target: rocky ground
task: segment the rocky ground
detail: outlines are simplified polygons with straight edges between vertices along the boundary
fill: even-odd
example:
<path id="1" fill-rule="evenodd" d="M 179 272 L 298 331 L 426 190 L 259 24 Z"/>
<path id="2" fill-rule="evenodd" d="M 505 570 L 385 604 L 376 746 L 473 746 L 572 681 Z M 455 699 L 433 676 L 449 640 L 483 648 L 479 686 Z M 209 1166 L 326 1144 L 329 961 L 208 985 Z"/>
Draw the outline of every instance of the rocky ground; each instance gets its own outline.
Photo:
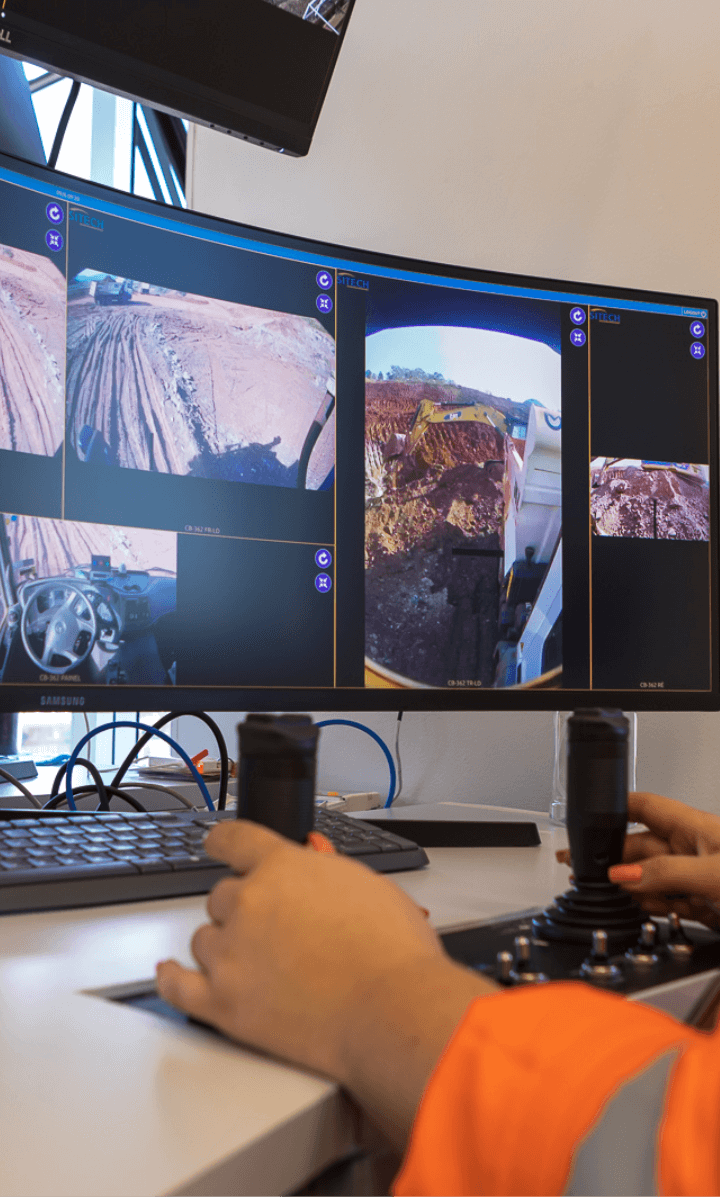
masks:
<path id="1" fill-rule="evenodd" d="M 335 370 L 335 341 L 315 319 L 173 292 L 163 295 L 135 294 L 130 305 L 99 307 L 89 298 L 69 305 L 68 326 L 67 398 L 69 442 L 75 447 L 84 425 L 102 434 L 112 464 L 165 473 L 294 486 L 303 443 Z M 318 489 L 334 465 L 334 412 L 315 446 L 308 469 L 307 489 Z"/>
<path id="2" fill-rule="evenodd" d="M 478 424 L 430 425 L 411 457 L 385 462 L 382 451 L 394 433 L 405 433 L 421 399 L 453 401 L 469 397 L 472 393 L 426 382 L 366 381 L 366 654 L 372 661 L 416 682 L 434 686 L 461 685 L 492 685 L 499 598 L 499 563 L 503 518 L 504 437 L 491 426 Z"/>
<path id="3" fill-rule="evenodd" d="M 128 570 L 143 570 L 156 569 L 175 574 L 177 568 L 176 537 L 174 533 L 20 516 L 13 518 L 6 515 L 4 519 L 13 563 L 34 558 L 37 578 L 59 577 L 79 565 L 89 565 L 92 555 L 110 555 L 112 568 L 124 563 Z"/>
<path id="4" fill-rule="evenodd" d="M 709 489 L 707 484 L 687 478 L 667 469 L 645 469 L 637 465 L 620 470 L 608 468 L 591 492 L 591 509 L 594 531 L 597 535 L 680 540 L 709 540 Z"/>
<path id="5" fill-rule="evenodd" d="M 53 262 L 43 256 L 0 245 L 0 448 L 53 457 L 61 445 L 64 427 L 65 295 L 65 280 Z"/>

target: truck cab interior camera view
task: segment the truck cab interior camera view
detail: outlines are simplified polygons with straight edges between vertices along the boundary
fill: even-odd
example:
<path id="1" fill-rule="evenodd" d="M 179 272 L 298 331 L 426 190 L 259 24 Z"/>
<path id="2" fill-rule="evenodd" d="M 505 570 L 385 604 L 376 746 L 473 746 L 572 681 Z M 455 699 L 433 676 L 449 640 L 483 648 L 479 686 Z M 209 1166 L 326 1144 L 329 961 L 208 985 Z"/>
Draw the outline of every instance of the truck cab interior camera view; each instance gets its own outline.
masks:
<path id="1" fill-rule="evenodd" d="M 280 690 L 288 705 L 548 705 L 573 695 L 632 693 L 634 705 L 685 691 L 710 704 L 717 691 L 716 422 L 717 312 L 711 300 L 494 274 L 367 253 L 257 230 L 132 198 L 4 158 L 0 163 L 0 679 L 34 698 L 58 689 L 111 706 L 116 688 L 174 693 L 172 701 L 226 709 Z"/>

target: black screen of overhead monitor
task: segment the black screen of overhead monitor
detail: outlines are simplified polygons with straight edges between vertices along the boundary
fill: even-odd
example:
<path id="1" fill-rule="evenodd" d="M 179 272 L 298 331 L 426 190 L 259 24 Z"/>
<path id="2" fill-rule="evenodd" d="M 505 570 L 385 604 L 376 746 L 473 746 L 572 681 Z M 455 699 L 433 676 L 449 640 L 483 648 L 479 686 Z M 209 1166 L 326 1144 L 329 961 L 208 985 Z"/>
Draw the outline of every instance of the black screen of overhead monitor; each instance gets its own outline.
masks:
<path id="1" fill-rule="evenodd" d="M 90 709 L 549 709 L 582 705 L 678 709 L 717 709 L 717 304 L 709 299 L 498 274 L 385 256 L 274 234 L 165 207 L 0 157 L 0 705 L 9 710 L 82 705 Z"/>
<path id="2" fill-rule="evenodd" d="M 307 154 L 355 0 L 120 0 L 9 0 L 3 5 L 0 50 L 114 91 L 160 109 L 294 155 Z"/>

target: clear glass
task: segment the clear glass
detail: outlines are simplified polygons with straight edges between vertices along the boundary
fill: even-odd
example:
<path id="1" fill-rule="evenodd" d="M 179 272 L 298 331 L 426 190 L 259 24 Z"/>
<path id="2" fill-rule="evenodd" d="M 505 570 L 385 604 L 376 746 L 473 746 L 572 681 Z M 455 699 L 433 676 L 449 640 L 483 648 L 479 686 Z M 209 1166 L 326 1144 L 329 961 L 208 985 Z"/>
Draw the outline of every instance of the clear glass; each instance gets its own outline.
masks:
<path id="1" fill-rule="evenodd" d="M 567 738 L 567 721 L 573 712 L 559 711 L 554 713 L 554 758 L 551 799 L 549 812 L 551 822 L 558 826 L 565 826 L 567 811 L 566 780 Z M 634 791 L 637 787 L 637 737 L 638 717 L 636 712 L 623 712 L 629 723 L 628 765 L 628 791 Z"/>

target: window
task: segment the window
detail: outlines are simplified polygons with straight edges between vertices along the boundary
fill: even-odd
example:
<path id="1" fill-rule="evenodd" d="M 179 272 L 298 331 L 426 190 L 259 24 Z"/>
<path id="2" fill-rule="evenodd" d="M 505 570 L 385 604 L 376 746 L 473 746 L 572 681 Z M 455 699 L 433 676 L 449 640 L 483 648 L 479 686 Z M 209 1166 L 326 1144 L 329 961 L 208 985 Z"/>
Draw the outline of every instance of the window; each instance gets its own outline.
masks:
<path id="1" fill-rule="evenodd" d="M 39 764 L 70 753 L 87 731 L 111 722 L 140 722 L 152 725 L 167 712 L 122 712 L 95 714 L 63 712 L 32 712 L 19 715 L 19 750 L 21 754 L 30 756 Z M 81 752 L 100 769 L 110 769 L 121 764 L 127 754 L 143 733 L 131 728 L 117 728 L 95 736 Z M 171 756 L 171 746 L 159 737 L 154 737 L 145 751 L 154 756 Z M 172 725 L 168 724 L 162 730 L 172 737 Z"/>
<path id="2" fill-rule="evenodd" d="M 184 181 L 188 122 L 86 84 L 79 84 L 68 78 L 26 62 L 23 68 L 28 82 L 48 164 L 62 171 L 171 205 L 185 207 Z"/>

